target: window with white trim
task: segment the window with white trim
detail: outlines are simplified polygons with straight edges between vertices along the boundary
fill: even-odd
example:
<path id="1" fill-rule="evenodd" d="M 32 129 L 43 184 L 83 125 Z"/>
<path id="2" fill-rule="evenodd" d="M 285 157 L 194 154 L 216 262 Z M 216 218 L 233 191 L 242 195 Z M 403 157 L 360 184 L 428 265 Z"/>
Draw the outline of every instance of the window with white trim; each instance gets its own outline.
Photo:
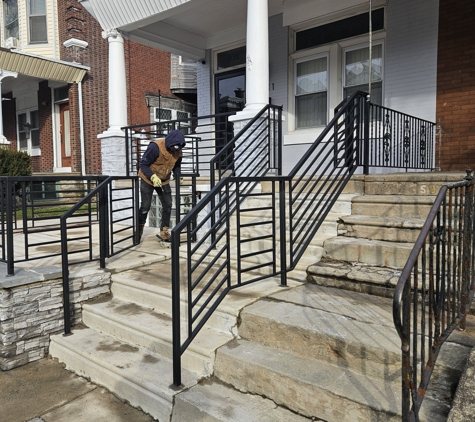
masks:
<path id="1" fill-rule="evenodd" d="M 38 110 L 28 110 L 18 114 L 17 118 L 18 128 L 19 150 L 28 152 L 31 155 L 39 155 L 40 149 L 40 143 L 39 120 Z"/>
<path id="2" fill-rule="evenodd" d="M 46 0 L 28 0 L 28 14 L 29 36 L 29 44 L 42 43 L 48 43 L 47 32 L 46 2 Z"/>
<path id="3" fill-rule="evenodd" d="M 19 37 L 18 14 L 18 0 L 3 0 L 3 5 L 4 27 L 4 38 L 7 39 L 12 37 L 17 38 Z"/>
<path id="4" fill-rule="evenodd" d="M 370 71 L 369 46 L 364 47 L 355 48 L 345 50 L 344 55 L 345 60 L 344 63 L 344 97 L 347 98 L 357 91 L 369 92 L 369 75 Z M 371 102 L 377 104 L 382 105 L 383 60 L 382 50 L 382 44 L 377 44 L 372 46 L 371 69 Z"/>
<path id="5" fill-rule="evenodd" d="M 323 57 L 317 57 L 301 59 L 295 61 L 295 106 L 296 128 L 304 128 L 322 126 L 326 125 L 327 121 L 328 109 L 327 93 L 328 87 L 328 60 L 326 56 Z"/>

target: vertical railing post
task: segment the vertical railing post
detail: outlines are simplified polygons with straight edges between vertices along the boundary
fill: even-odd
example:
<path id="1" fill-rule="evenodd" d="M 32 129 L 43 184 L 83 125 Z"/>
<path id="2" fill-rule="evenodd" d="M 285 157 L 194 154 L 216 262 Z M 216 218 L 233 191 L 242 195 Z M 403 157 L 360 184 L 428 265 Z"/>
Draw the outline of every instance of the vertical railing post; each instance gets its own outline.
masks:
<path id="1" fill-rule="evenodd" d="M 108 255 L 109 243 L 108 237 L 109 229 L 109 214 L 108 210 L 109 206 L 108 200 L 109 196 L 108 193 L 109 185 L 106 185 L 99 193 L 99 238 L 100 260 L 100 268 L 106 268 L 105 260 Z"/>
<path id="2" fill-rule="evenodd" d="M 363 122 L 364 120 L 363 139 L 363 173 L 368 176 L 370 164 L 369 161 L 370 157 L 370 153 L 369 149 L 370 143 L 369 137 L 370 129 L 370 98 L 368 97 L 364 103 Z"/>
<path id="3" fill-rule="evenodd" d="M 473 178 L 471 170 L 467 170 L 467 175 L 464 179 L 468 182 L 465 191 L 464 200 L 463 245 L 462 268 L 461 305 L 460 310 L 462 318 L 460 324 L 460 329 L 465 330 L 466 324 L 467 305 L 469 297 L 470 289 L 472 285 L 471 276 L 471 261 L 473 229 L 472 223 L 473 219 L 472 217 L 473 211 L 472 207 L 473 199 Z"/>
<path id="4" fill-rule="evenodd" d="M 411 422 L 411 368 L 410 345 L 411 341 L 410 337 L 411 333 L 410 320 L 411 295 L 411 288 L 409 280 L 405 283 L 402 298 L 402 309 L 403 325 L 402 323 L 403 335 L 405 340 L 402 345 L 402 422 Z"/>
<path id="5" fill-rule="evenodd" d="M 63 308 L 64 330 L 64 335 L 69 335 L 71 331 L 70 298 L 69 279 L 68 245 L 67 236 L 67 221 L 65 217 L 61 216 L 60 219 L 61 245 L 62 267 L 62 275 L 63 297 Z"/>
<path id="6" fill-rule="evenodd" d="M 129 157 L 129 155 L 131 156 L 133 136 L 130 137 L 130 143 L 129 140 L 129 134 L 133 130 L 129 128 L 125 128 L 125 152 L 126 158 L 125 156 L 126 162 L 126 176 L 129 177 L 131 172 L 130 170 L 131 157 Z"/>
<path id="7" fill-rule="evenodd" d="M 277 174 L 280 176 L 282 175 L 283 163 L 282 149 L 283 145 L 282 138 L 282 106 L 278 108 L 278 137 L 277 141 L 278 151 L 278 170 Z"/>
<path id="8" fill-rule="evenodd" d="M 281 286 L 287 286 L 287 256 L 286 223 L 286 209 L 285 180 L 279 180 L 279 202 L 280 236 L 280 244 L 281 266 Z"/>
<path id="9" fill-rule="evenodd" d="M 7 264 L 7 275 L 14 275 L 14 256 L 13 223 L 13 201 L 15 200 L 14 193 L 14 182 L 12 182 L 11 178 L 7 176 L 6 181 L 6 190 L 5 194 L 6 202 L 6 224 Z"/>
<path id="10" fill-rule="evenodd" d="M 181 356 L 180 309 L 180 264 L 179 247 L 180 233 L 172 229 L 171 236 L 171 249 L 172 285 L 172 338 L 173 380 L 174 386 L 179 387 L 181 384 Z"/>

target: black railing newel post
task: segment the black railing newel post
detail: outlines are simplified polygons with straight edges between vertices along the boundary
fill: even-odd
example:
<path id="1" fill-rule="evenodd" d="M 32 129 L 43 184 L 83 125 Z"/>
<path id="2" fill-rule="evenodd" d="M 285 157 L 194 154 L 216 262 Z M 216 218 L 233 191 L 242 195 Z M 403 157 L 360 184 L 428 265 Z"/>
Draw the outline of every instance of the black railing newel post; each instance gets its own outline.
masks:
<path id="1" fill-rule="evenodd" d="M 283 154 L 282 147 L 283 149 L 282 128 L 282 111 L 283 107 L 281 105 L 278 109 L 278 141 L 277 139 L 278 145 L 278 170 L 277 174 L 280 176 L 282 175 L 283 167 Z"/>
<path id="2" fill-rule="evenodd" d="M 68 251 L 67 228 L 67 220 L 63 215 L 60 219 L 61 243 L 61 252 L 62 258 L 61 262 L 62 268 L 62 276 L 63 298 L 63 307 L 64 329 L 64 335 L 68 335 L 71 333 L 70 296 L 70 288 Z"/>
<path id="3" fill-rule="evenodd" d="M 369 138 L 370 128 L 370 102 L 368 97 L 364 103 L 364 108 L 363 117 L 364 121 L 363 146 L 363 172 L 365 175 L 369 175 L 370 157 L 370 153 L 369 148 L 370 142 Z"/>
<path id="4" fill-rule="evenodd" d="M 411 340 L 410 338 L 411 334 L 410 319 L 411 293 L 410 281 L 405 283 L 402 295 L 402 327 L 404 339 L 401 346 L 402 354 L 402 422 L 411 422 L 411 401 L 412 375 L 410 345 Z"/>
<path id="5" fill-rule="evenodd" d="M 140 222 L 139 219 L 140 197 L 140 187 L 139 178 L 137 178 L 132 181 L 134 187 L 133 191 L 134 195 L 134 207 L 133 211 L 134 217 L 133 221 L 134 227 L 135 239 L 134 243 L 137 245 L 140 244 L 140 231 L 139 226 Z"/>
<path id="6" fill-rule="evenodd" d="M 125 136 L 124 140 L 125 144 L 125 149 L 126 169 L 126 176 L 129 177 L 130 175 L 130 159 L 129 154 L 131 154 L 132 148 L 131 142 L 129 142 L 129 131 L 131 134 L 132 130 L 133 129 L 125 128 Z M 130 141 L 133 141 L 133 137 L 130 137 Z"/>
<path id="7" fill-rule="evenodd" d="M 100 268 L 106 268 L 105 260 L 108 255 L 109 244 L 108 239 L 109 223 L 108 196 L 108 186 L 107 186 L 99 192 L 99 238 L 100 260 Z"/>
<path id="8" fill-rule="evenodd" d="M 180 232 L 172 230 L 171 237 L 172 242 L 171 246 L 172 252 L 171 256 L 172 278 L 172 342 L 173 351 L 172 349 L 173 357 L 173 383 L 175 387 L 179 387 L 181 384 L 181 342 L 180 323 L 181 325 L 180 316 L 180 263 L 179 248 Z"/>
<path id="9" fill-rule="evenodd" d="M 279 202 L 280 210 L 279 208 L 280 230 L 280 246 L 281 268 L 281 286 L 287 286 L 287 247 L 286 230 L 287 226 L 286 221 L 286 200 L 285 189 L 286 187 L 285 180 L 279 180 Z"/>
<path id="10" fill-rule="evenodd" d="M 15 200 L 14 193 L 14 184 L 8 176 L 7 176 L 5 198 L 6 196 L 6 221 L 7 225 L 6 229 L 7 257 L 7 275 L 14 275 L 14 250 L 13 227 L 13 201 Z"/>
<path id="11" fill-rule="evenodd" d="M 460 310 L 463 314 L 463 317 L 460 322 L 460 329 L 465 330 L 466 326 L 466 319 L 467 307 L 469 300 L 470 289 L 472 285 L 471 275 L 472 249 L 473 227 L 472 223 L 473 205 L 473 178 L 471 170 L 467 170 L 467 175 L 465 179 L 467 182 L 467 186 L 465 190 L 464 201 L 464 219 L 463 224 L 464 228 L 463 233 L 463 255 L 462 259 L 463 264 L 462 269 L 461 305 Z"/>

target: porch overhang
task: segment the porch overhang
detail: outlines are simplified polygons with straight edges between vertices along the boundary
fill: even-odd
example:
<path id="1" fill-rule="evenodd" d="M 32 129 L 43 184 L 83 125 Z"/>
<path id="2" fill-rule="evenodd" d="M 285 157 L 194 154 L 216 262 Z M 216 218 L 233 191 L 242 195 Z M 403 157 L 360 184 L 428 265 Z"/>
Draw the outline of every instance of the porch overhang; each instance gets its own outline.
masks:
<path id="1" fill-rule="evenodd" d="M 8 49 L 0 48 L 0 61 L 2 69 L 18 73 L 19 74 L 33 77 L 41 79 L 52 80 L 69 83 L 76 83 L 81 82 L 89 68 L 89 67 L 81 65 L 42 57 L 14 51 Z"/>

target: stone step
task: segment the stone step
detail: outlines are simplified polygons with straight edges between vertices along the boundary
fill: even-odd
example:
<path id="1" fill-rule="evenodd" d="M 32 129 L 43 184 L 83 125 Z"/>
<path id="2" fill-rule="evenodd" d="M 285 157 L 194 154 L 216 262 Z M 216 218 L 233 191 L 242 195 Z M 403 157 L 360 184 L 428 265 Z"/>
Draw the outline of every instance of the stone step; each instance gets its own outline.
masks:
<path id="1" fill-rule="evenodd" d="M 367 175 L 364 180 L 365 194 L 370 195 L 415 195 L 422 196 L 426 195 L 431 196 L 437 195 L 440 187 L 446 184 L 460 181 L 465 178 L 466 172 L 409 172 L 407 173 L 400 173 L 378 174 Z"/>
<path id="2" fill-rule="evenodd" d="M 343 194 L 363 194 L 365 187 L 365 175 L 353 175 L 346 185 L 343 190 Z M 272 182 L 262 182 L 261 184 L 263 192 L 270 192 L 272 188 Z M 303 175 L 301 183 L 297 185 L 297 189 L 308 181 L 308 177 Z M 308 191 L 308 186 L 304 188 L 304 191 Z M 316 185 L 321 186 L 321 182 Z M 308 183 L 312 184 L 313 182 Z"/>
<path id="3" fill-rule="evenodd" d="M 394 328 L 391 299 L 313 285 L 306 284 L 287 291 L 276 293 L 245 308 L 241 314 L 241 323 L 239 327 L 239 336 L 250 341 L 260 342 L 266 346 L 295 354 L 303 357 L 346 368 L 355 372 L 391 383 L 401 378 L 401 348 L 400 340 Z M 454 333 L 442 349 L 432 378 L 435 382 L 431 389 L 431 394 L 435 399 L 449 404 L 464 366 L 464 362 L 474 340 L 472 332 L 470 342 Z"/>
<path id="4" fill-rule="evenodd" d="M 261 395 L 304 416 L 320 418 L 329 422 L 347 422 L 377 420 L 383 420 L 389 422 L 397 422 L 401 421 L 400 408 L 400 382 L 390 383 L 362 375 L 347 368 L 326 363 L 320 365 L 314 360 L 285 351 L 267 347 L 259 343 L 236 339 L 219 349 L 216 356 L 215 376 L 224 382 L 243 392 Z M 434 422 L 445 421 L 450 407 L 434 400 L 426 399 L 426 415 L 421 415 L 421 421 Z"/>
<path id="5" fill-rule="evenodd" d="M 267 398 L 256 395 L 242 393 L 212 378 L 194 386 L 190 389 L 182 392 L 176 396 L 171 422 L 189 422 L 196 421 L 219 422 L 307 422 L 311 419 L 298 415 L 289 410 L 277 405 Z"/>
<path id="6" fill-rule="evenodd" d="M 172 380 L 172 362 L 150 351 L 118 340 L 112 337 L 88 328 L 81 329 L 75 328 L 72 335 L 66 336 L 59 335 L 51 336 L 51 340 L 49 352 L 51 356 L 66 364 L 66 368 L 106 388 L 122 399 L 128 401 L 133 407 L 138 407 L 158 420 L 170 420 L 174 398 L 180 389 L 171 388 Z M 197 376 L 183 369 L 182 374 L 183 384 L 188 387 L 195 385 L 198 381 Z"/>
<path id="7" fill-rule="evenodd" d="M 435 200 L 435 196 L 413 196 L 391 195 L 366 195 L 362 196 L 357 196 L 353 198 L 351 215 L 361 215 L 381 217 L 397 217 L 410 219 L 415 218 L 425 220 Z"/>
<path id="8" fill-rule="evenodd" d="M 336 214 L 349 214 L 351 211 L 351 204 L 354 197 L 360 195 L 352 194 L 341 194 L 331 209 L 331 213 Z M 268 195 L 261 195 L 248 196 L 242 206 L 243 209 L 266 207 L 273 205 L 272 197 Z M 299 209 L 295 208 L 296 212 L 301 214 L 308 205 L 314 205 L 320 196 L 316 198 L 312 197 L 308 198 L 303 201 L 303 205 L 301 205 L 299 201 Z M 289 207 L 288 195 L 286 198 L 286 213 L 288 213 Z M 280 212 L 277 207 L 277 212 Z"/>
<path id="9" fill-rule="evenodd" d="M 409 243 L 393 242 L 338 236 L 326 240 L 324 244 L 325 257 L 333 260 L 350 262 L 351 263 L 359 263 L 372 266 L 386 267 L 400 269 L 404 267 L 413 248 L 413 245 Z"/>
<path id="10" fill-rule="evenodd" d="M 132 302 L 127 302 L 114 298 L 108 301 L 93 302 L 83 306 L 83 321 L 88 327 L 116 338 L 124 342 L 145 348 L 168 359 L 172 360 L 172 321 L 170 315 L 153 309 L 144 307 Z M 209 376 L 212 372 L 214 360 L 214 351 L 220 346 L 232 339 L 231 333 L 225 334 L 206 326 L 200 332 L 183 355 L 182 360 L 183 367 L 201 376 Z M 185 322 L 181 328 L 186 332 Z"/>
<path id="11" fill-rule="evenodd" d="M 340 217 L 340 221 L 338 225 L 338 235 L 348 237 L 390 241 L 408 243 L 415 243 L 422 229 L 425 220 L 421 219 L 411 219 L 396 217 L 380 217 L 361 215 L 349 215 Z"/>

